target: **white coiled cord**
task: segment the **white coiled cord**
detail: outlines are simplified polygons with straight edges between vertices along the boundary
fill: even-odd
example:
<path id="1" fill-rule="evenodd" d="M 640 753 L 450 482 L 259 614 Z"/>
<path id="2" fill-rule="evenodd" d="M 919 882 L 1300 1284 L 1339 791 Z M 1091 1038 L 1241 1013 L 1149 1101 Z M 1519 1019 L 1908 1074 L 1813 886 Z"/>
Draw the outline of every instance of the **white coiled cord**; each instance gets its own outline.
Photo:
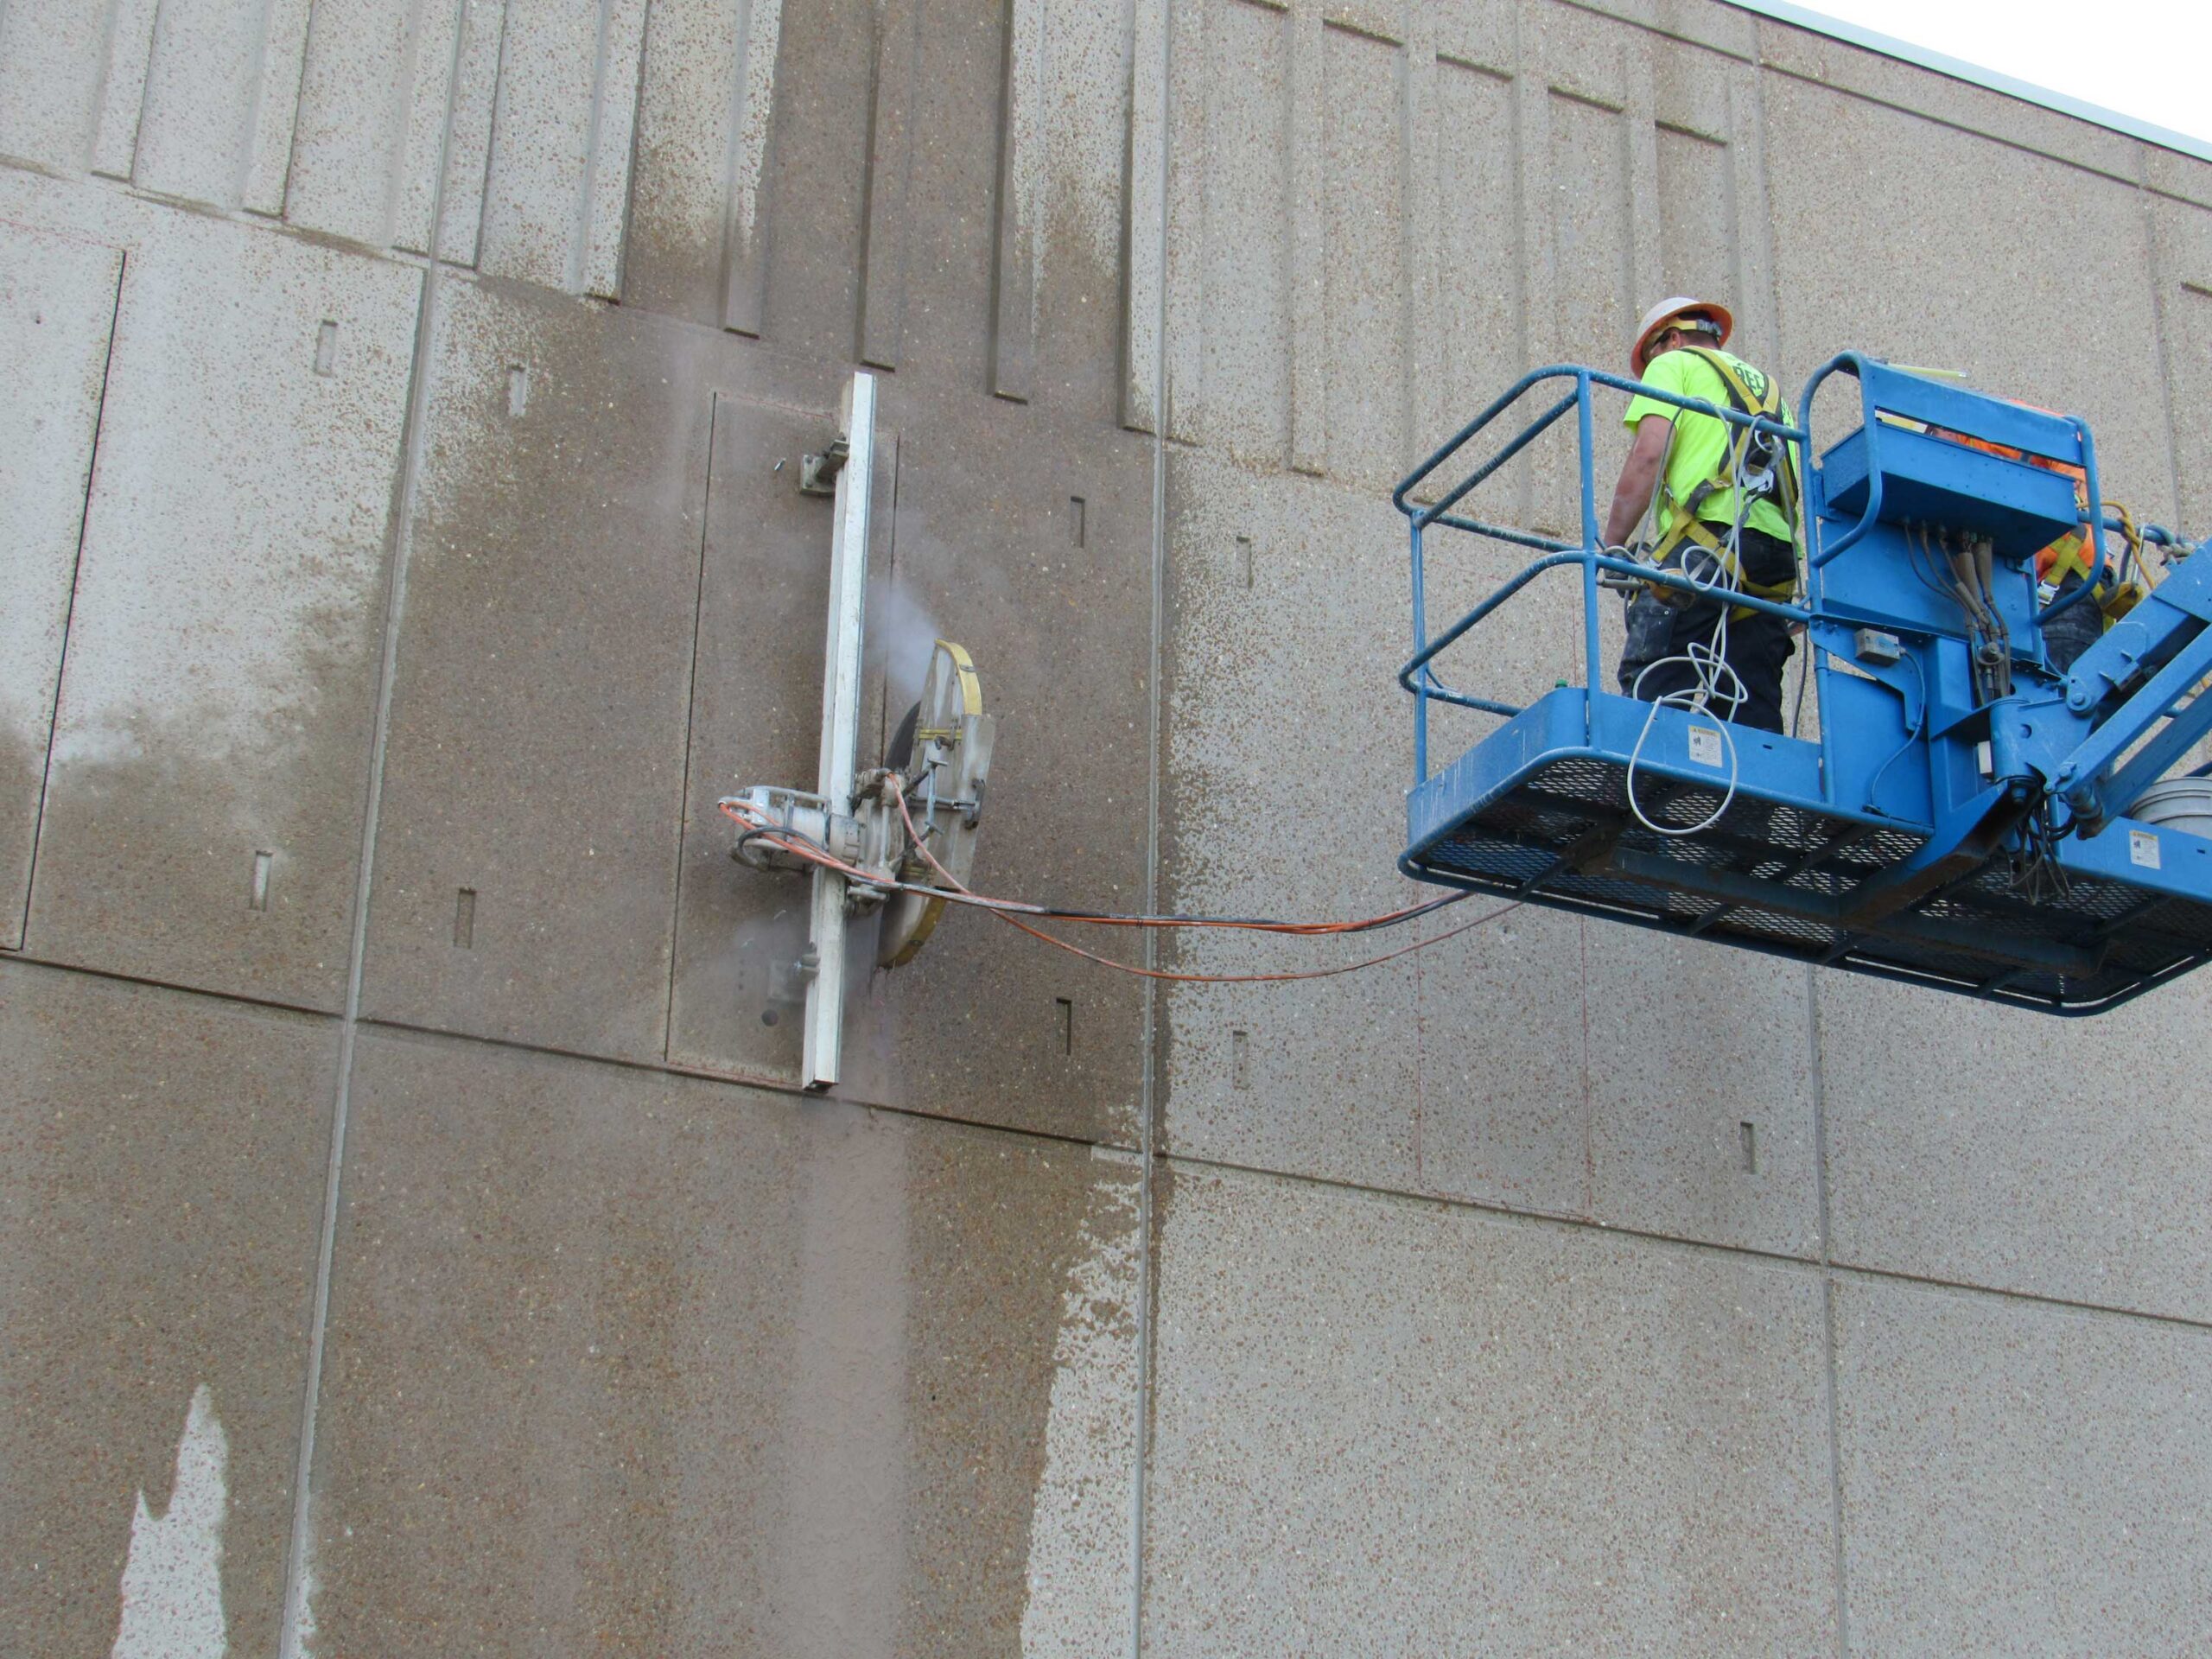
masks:
<path id="1" fill-rule="evenodd" d="M 1669 663 L 1687 663 L 1696 677 L 1694 685 L 1654 698 L 1631 753 L 1624 780 L 1629 806 L 1637 821 L 1656 835 L 1677 838 L 1697 835 L 1716 825 L 1729 810 L 1738 785 L 1740 766 L 1729 718 L 1748 702 L 1748 689 L 1725 657 L 1732 607 L 1723 598 L 1711 640 L 1690 642 L 1683 652 L 1656 659 L 1639 671 L 1630 696 L 1642 701 L 1643 681 L 1654 669 Z M 1688 827 L 1657 823 L 1645 812 L 1636 797 L 1636 778 L 1643 751 L 1661 707 L 1678 707 L 1692 715 L 1710 715 L 1726 753 L 1727 785 L 1720 803 L 1708 816 Z M 1741 535 L 1749 479 L 1739 469 L 1733 481 L 1734 517 L 1727 543 L 1730 559 L 1722 561 L 1715 581 L 1705 582 L 1689 570 L 1688 558 L 1675 571 L 1694 583 L 1701 596 L 1726 595 L 1740 591 Z M 1666 458 L 1662 458 L 1662 488 L 1655 493 L 1649 512 L 1656 513 L 1660 494 L 1663 494 Z M 1726 703 L 1730 716 L 1713 713 L 1715 702 Z"/>

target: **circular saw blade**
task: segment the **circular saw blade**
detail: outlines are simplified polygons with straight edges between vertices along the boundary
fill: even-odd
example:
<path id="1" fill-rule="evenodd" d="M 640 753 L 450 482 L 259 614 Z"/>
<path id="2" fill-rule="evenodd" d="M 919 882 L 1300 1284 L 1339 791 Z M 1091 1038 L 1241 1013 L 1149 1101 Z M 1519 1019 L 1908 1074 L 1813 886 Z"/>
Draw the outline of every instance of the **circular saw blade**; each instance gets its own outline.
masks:
<path id="1" fill-rule="evenodd" d="M 941 764 L 959 740 L 961 716 L 983 712 L 980 681 L 969 652 L 957 643 L 936 640 L 918 705 L 910 749 L 902 769 L 910 786 L 919 783 L 932 766 Z"/>
<path id="2" fill-rule="evenodd" d="M 912 733 L 905 754 L 890 754 L 888 763 L 899 770 L 910 793 L 932 777 L 946 778 L 961 737 L 963 717 L 984 712 L 980 681 L 969 652 L 956 643 L 941 639 L 935 642 L 918 702 L 908 716 Z M 878 965 L 893 969 L 911 961 L 931 936 L 947 906 L 944 899 L 904 893 L 893 894 L 886 907 L 879 936 Z M 925 859 L 910 854 L 900 873 L 904 879 L 934 883 L 943 880 Z M 925 793 L 924 811 L 917 820 L 925 830 L 937 821 Z"/>

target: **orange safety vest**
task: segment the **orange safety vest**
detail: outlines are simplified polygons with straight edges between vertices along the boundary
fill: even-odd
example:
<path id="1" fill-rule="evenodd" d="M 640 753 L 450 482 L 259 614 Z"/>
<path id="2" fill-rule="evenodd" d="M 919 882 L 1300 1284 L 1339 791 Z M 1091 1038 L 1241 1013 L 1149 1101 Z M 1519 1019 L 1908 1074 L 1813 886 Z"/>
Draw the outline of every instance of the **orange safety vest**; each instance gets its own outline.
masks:
<path id="1" fill-rule="evenodd" d="M 2039 581 L 2056 584 L 2069 574 L 2087 578 L 2093 565 L 2087 519 L 2088 508 L 2086 470 L 2081 467 L 2029 454 L 2013 447 L 1941 428 L 1930 427 L 1929 434 L 1999 458 L 2019 461 L 2072 478 L 2077 508 L 2084 517 L 2075 529 L 2055 540 L 2036 555 L 2036 568 Z"/>

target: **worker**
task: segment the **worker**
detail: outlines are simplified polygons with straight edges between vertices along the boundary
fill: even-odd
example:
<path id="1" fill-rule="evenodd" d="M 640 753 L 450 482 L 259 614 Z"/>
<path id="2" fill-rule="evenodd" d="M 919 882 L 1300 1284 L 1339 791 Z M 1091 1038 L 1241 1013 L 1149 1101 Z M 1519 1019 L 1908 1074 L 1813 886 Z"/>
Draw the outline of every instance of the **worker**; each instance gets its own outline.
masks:
<path id="1" fill-rule="evenodd" d="M 1786 442 L 1653 397 L 1632 397 L 1623 417 L 1633 435 L 1604 530 L 1607 549 L 1621 553 L 1656 500 L 1661 516 L 1651 561 L 1709 585 L 1775 600 L 1790 600 L 1797 582 L 1796 464 Z M 1703 708 L 1718 717 L 1771 731 L 1782 732 L 1782 677 L 1794 646 L 1788 621 L 1768 613 L 1648 584 L 1630 596 L 1620 683 L 1624 694 Z M 1789 424 L 1792 416 L 1766 374 L 1722 349 L 1732 331 L 1732 314 L 1722 305 L 1685 296 L 1663 301 L 1642 319 L 1630 354 L 1632 371 L 1652 389 Z"/>
<path id="2" fill-rule="evenodd" d="M 2088 648 L 2098 642 L 2109 623 L 2105 610 L 2107 584 L 2100 583 L 2096 591 L 2054 615 L 2049 614 L 2060 601 L 2068 599 L 2086 582 L 2093 556 L 2085 524 L 2057 540 L 2037 554 L 2036 567 L 2040 587 L 2048 586 L 2053 592 L 2041 629 L 2048 661 L 2054 671 L 2065 674 Z"/>

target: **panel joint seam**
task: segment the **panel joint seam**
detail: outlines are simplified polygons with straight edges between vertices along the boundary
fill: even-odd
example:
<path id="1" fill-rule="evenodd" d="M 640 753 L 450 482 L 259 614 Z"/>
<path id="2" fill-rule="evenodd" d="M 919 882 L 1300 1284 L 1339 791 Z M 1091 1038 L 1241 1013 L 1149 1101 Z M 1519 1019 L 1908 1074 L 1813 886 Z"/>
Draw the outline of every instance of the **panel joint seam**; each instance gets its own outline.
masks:
<path id="1" fill-rule="evenodd" d="M 1818 1227 L 1822 1348 L 1821 1377 L 1828 1452 L 1828 1478 L 1838 1659 L 1847 1659 L 1850 1650 L 1844 1502 L 1842 1493 L 1840 1395 L 1834 1290 L 1835 1283 L 1818 988 L 1815 969 L 1808 964 L 1805 971 L 1805 1001 Z"/>
<path id="2" fill-rule="evenodd" d="M 69 646 L 95 488 L 99 448 L 124 288 L 130 264 L 128 250 L 118 251 L 115 299 L 111 307 L 100 388 L 95 407 L 91 451 L 87 460 L 76 546 L 73 560 L 69 598 L 63 614 L 61 650 L 56 663 L 53 705 L 49 710 L 47 744 L 33 825 L 29 859 L 26 871 L 19 948 L 29 944 L 29 925 L 44 817 L 52 779 L 54 744 L 58 733 L 62 695 L 66 682 Z"/>
<path id="3" fill-rule="evenodd" d="M 408 410 L 390 538 L 391 551 L 379 653 L 377 701 L 367 776 L 343 1014 L 340 1018 L 328 1153 L 316 1260 L 278 1645 L 281 1659 L 303 1659 L 302 1635 L 311 1617 L 308 1603 L 312 1535 L 312 1485 L 350 1100 L 350 1085 L 359 1026 L 374 859 L 412 534 L 411 519 L 423 467 L 435 359 L 442 222 L 469 8 L 456 4 L 419 309 Z"/>
<path id="4" fill-rule="evenodd" d="M 1159 910 L 1163 747 L 1166 534 L 1168 256 L 1174 121 L 1173 10 L 1168 0 L 1159 0 L 1159 131 L 1154 235 L 1156 281 L 1153 319 L 1152 490 L 1150 505 L 1150 617 L 1147 672 L 1147 789 L 1144 896 L 1147 913 Z M 1132 1457 L 1128 1635 L 1130 1659 L 1142 1659 L 1153 1371 L 1159 1274 L 1156 1202 L 1162 995 L 1158 981 L 1145 982 L 1140 1106 L 1139 1258 L 1136 1307 L 1136 1381 Z M 1146 0 L 1135 0 L 1130 13 L 1132 73 L 1128 81 L 1132 118 L 1135 111 L 1135 8 Z M 1157 934 L 1146 929 L 1141 959 L 1147 969 L 1158 968 Z"/>
<path id="5" fill-rule="evenodd" d="M 682 912 L 681 902 L 690 810 L 690 785 L 694 728 L 696 720 L 699 651 L 703 614 L 704 584 L 711 520 L 711 502 L 720 392 L 709 391 L 709 419 L 701 516 L 699 566 L 687 687 L 683 757 L 677 813 L 677 861 L 669 937 L 669 984 L 664 1009 L 662 1054 L 664 1062 L 672 1056 L 673 1013 Z"/>

